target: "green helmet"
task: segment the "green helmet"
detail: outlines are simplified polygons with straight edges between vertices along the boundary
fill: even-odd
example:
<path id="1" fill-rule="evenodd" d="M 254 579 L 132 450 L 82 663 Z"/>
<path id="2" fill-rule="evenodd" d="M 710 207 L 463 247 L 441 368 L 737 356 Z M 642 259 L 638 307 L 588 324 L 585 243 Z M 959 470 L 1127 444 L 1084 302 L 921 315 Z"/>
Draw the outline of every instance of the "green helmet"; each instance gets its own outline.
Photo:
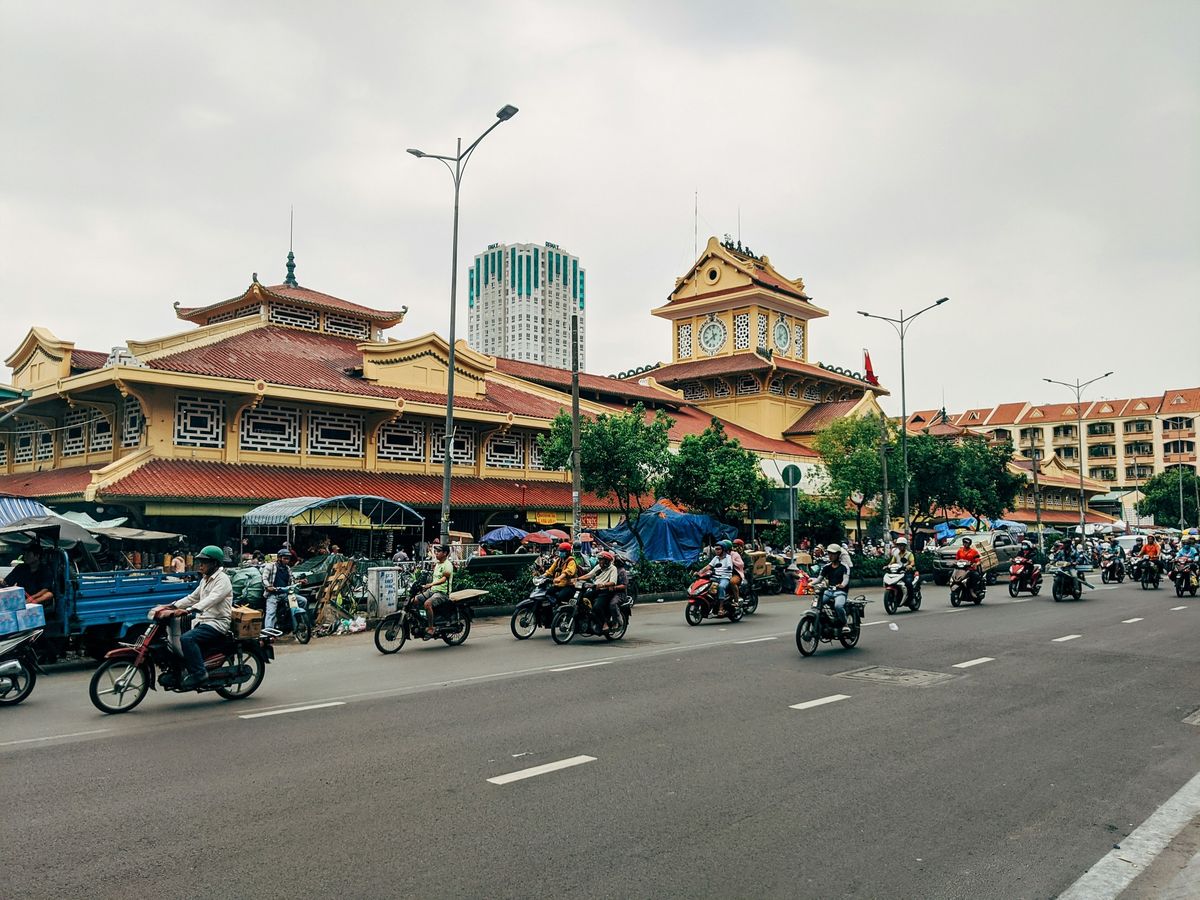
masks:
<path id="1" fill-rule="evenodd" d="M 733 547 L 732 541 L 728 540 L 720 540 L 719 545 L 727 551 L 731 551 Z"/>
<path id="2" fill-rule="evenodd" d="M 212 545 L 207 545 L 199 552 L 198 557 L 209 560 L 219 565 L 223 565 L 225 557 L 223 552 L 219 547 Z"/>

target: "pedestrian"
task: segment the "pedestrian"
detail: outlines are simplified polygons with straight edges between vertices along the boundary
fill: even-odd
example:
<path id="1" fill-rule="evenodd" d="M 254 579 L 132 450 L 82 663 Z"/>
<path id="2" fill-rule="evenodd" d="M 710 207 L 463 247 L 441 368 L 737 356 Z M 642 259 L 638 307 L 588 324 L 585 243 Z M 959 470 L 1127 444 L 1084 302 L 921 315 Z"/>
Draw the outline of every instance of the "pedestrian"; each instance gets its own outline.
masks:
<path id="1" fill-rule="evenodd" d="M 187 565 L 185 555 L 187 549 L 181 546 L 174 554 L 171 559 L 170 565 L 172 573 L 176 575 L 183 575 L 187 569 Z"/>

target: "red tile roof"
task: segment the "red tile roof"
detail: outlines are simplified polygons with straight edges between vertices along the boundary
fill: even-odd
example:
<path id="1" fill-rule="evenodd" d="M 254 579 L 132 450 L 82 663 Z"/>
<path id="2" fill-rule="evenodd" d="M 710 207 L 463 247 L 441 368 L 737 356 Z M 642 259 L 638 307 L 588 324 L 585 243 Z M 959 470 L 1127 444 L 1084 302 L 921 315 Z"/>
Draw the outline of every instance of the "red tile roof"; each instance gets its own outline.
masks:
<path id="1" fill-rule="evenodd" d="M 413 506 L 440 507 L 442 492 L 441 476 L 260 465 L 160 459 L 152 460 L 100 491 L 105 499 L 187 499 L 198 502 L 259 502 L 296 496 L 330 497 L 345 494 L 364 494 L 381 496 Z M 570 483 L 490 478 L 455 477 L 452 482 L 452 504 L 477 508 L 571 509 L 571 487 Z M 609 510 L 618 508 L 613 498 L 602 499 L 586 492 L 580 499 L 583 509 Z"/>
<path id="2" fill-rule="evenodd" d="M 1002 403 L 995 408 L 985 422 L 988 427 L 1010 425 L 1015 423 L 1018 417 L 1028 404 L 1024 402 Z"/>
<path id="3" fill-rule="evenodd" d="M 1084 420 L 1101 419 L 1119 417 L 1139 417 L 1150 418 L 1159 413 L 1160 407 L 1163 403 L 1163 395 L 1153 397 L 1133 398 L 1126 401 L 1096 401 L 1084 415 Z M 1099 412 L 1105 404 L 1112 406 L 1115 411 L 1111 413 L 1105 413 Z M 1143 409 L 1138 409 L 1138 405 L 1144 405 Z"/>
<path id="4" fill-rule="evenodd" d="M 720 419 L 728 436 L 738 440 L 742 447 L 760 453 L 778 453 L 804 457 L 818 458 L 818 454 L 808 448 L 787 440 L 775 439 L 751 431 L 726 420 Z M 671 430 L 670 437 L 672 441 L 681 441 L 683 437 L 690 435 L 700 435 L 711 423 L 713 416 L 694 406 L 684 406 L 670 413 L 676 424 Z M 647 417 L 653 416 L 648 410 Z"/>
<path id="5" fill-rule="evenodd" d="M 72 467 L 34 472 L 16 473 L 8 475 L 0 475 L 0 494 L 10 494 L 16 496 L 37 499 L 56 498 L 80 495 L 90 483 L 93 469 L 88 467 Z"/>
<path id="6" fill-rule="evenodd" d="M 353 339 L 271 325 L 244 332 L 205 346 L 188 349 L 149 361 L 147 365 L 154 369 L 245 380 L 261 380 L 268 383 L 371 397 L 394 398 L 401 397 L 410 401 L 445 406 L 446 398 L 443 394 L 383 386 L 348 373 L 362 367 L 362 355 Z M 508 386 L 488 383 L 486 396 L 482 398 L 456 397 L 455 407 L 495 412 L 509 412 L 549 419 L 558 413 L 558 405 L 530 393 Z"/>
<path id="7" fill-rule="evenodd" d="M 92 370 L 104 367 L 110 354 L 102 351 L 96 351 L 73 349 L 71 353 L 71 368 L 81 370 Z"/>
<path id="8" fill-rule="evenodd" d="M 626 381 L 616 378 L 580 372 L 580 391 L 590 391 L 609 396 L 677 404 L 684 402 L 672 392 L 638 384 L 632 380 Z M 501 357 L 496 357 L 497 371 L 529 381 L 569 392 L 571 387 L 571 374 L 570 370 Z M 656 376 L 656 372 L 651 371 L 644 375 Z"/>
<path id="9" fill-rule="evenodd" d="M 860 399 L 817 404 L 800 416 L 783 434 L 788 435 L 814 434 L 826 428 L 833 422 L 849 414 L 859 403 Z"/>
<path id="10" fill-rule="evenodd" d="M 1165 417 L 1200 412 L 1200 388 L 1169 390 L 1164 393 L 1159 414 Z M 1182 402 L 1178 403 L 1174 402 L 1178 398 L 1182 398 Z"/>
<path id="11" fill-rule="evenodd" d="M 281 284 L 268 287 L 260 285 L 261 289 L 271 298 L 295 300 L 307 305 L 336 312 L 342 312 L 379 322 L 395 323 L 403 319 L 404 312 L 399 310 L 389 311 L 374 309 L 317 291 L 302 287 L 295 287 Z M 177 307 L 176 311 L 178 318 L 192 320 L 215 312 L 224 307 L 241 303 L 253 289 L 253 284 L 244 293 L 239 296 L 201 307 Z"/>

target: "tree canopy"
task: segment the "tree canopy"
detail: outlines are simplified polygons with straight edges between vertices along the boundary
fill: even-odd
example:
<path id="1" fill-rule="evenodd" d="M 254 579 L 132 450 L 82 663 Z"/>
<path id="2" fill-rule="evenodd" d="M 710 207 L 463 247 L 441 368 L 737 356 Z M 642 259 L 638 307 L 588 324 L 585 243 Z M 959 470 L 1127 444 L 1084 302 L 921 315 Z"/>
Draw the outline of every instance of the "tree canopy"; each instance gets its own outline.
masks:
<path id="1" fill-rule="evenodd" d="M 814 447 L 821 456 L 828 481 L 828 494 L 843 504 L 849 499 L 855 504 L 858 538 L 862 538 L 862 513 L 864 505 L 882 494 L 883 488 L 881 445 L 882 437 L 882 420 L 873 416 L 849 418 L 837 419 L 815 437 Z M 861 494 L 861 498 L 854 503 L 855 492 Z"/>
<path id="2" fill-rule="evenodd" d="M 694 511 L 706 513 L 722 521 L 746 518 L 751 510 L 762 509 L 771 484 L 762 472 L 757 455 L 741 447 L 740 442 L 727 435 L 721 422 L 714 418 L 702 434 L 683 437 L 677 454 L 672 454 L 661 489 L 663 495 L 686 506 Z"/>
<path id="3" fill-rule="evenodd" d="M 1198 520 L 1196 503 L 1197 477 L 1195 470 L 1178 467 L 1157 474 L 1145 482 L 1141 489 L 1143 497 L 1138 503 L 1138 512 L 1142 515 L 1152 515 L 1158 525 L 1178 527 L 1180 518 L 1180 482 L 1182 478 L 1183 514 L 1185 526 L 1195 526 Z"/>

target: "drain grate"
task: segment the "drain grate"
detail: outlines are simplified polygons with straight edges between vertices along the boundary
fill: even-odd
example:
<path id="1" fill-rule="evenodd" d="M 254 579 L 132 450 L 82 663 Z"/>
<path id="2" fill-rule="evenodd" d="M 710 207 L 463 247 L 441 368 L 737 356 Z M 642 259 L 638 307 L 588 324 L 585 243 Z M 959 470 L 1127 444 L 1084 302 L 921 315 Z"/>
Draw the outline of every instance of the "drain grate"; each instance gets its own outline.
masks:
<path id="1" fill-rule="evenodd" d="M 954 675 L 944 673 L 884 666 L 870 666 L 836 674 L 837 677 L 880 683 L 895 684 L 907 686 L 923 687 L 953 679 Z"/>

